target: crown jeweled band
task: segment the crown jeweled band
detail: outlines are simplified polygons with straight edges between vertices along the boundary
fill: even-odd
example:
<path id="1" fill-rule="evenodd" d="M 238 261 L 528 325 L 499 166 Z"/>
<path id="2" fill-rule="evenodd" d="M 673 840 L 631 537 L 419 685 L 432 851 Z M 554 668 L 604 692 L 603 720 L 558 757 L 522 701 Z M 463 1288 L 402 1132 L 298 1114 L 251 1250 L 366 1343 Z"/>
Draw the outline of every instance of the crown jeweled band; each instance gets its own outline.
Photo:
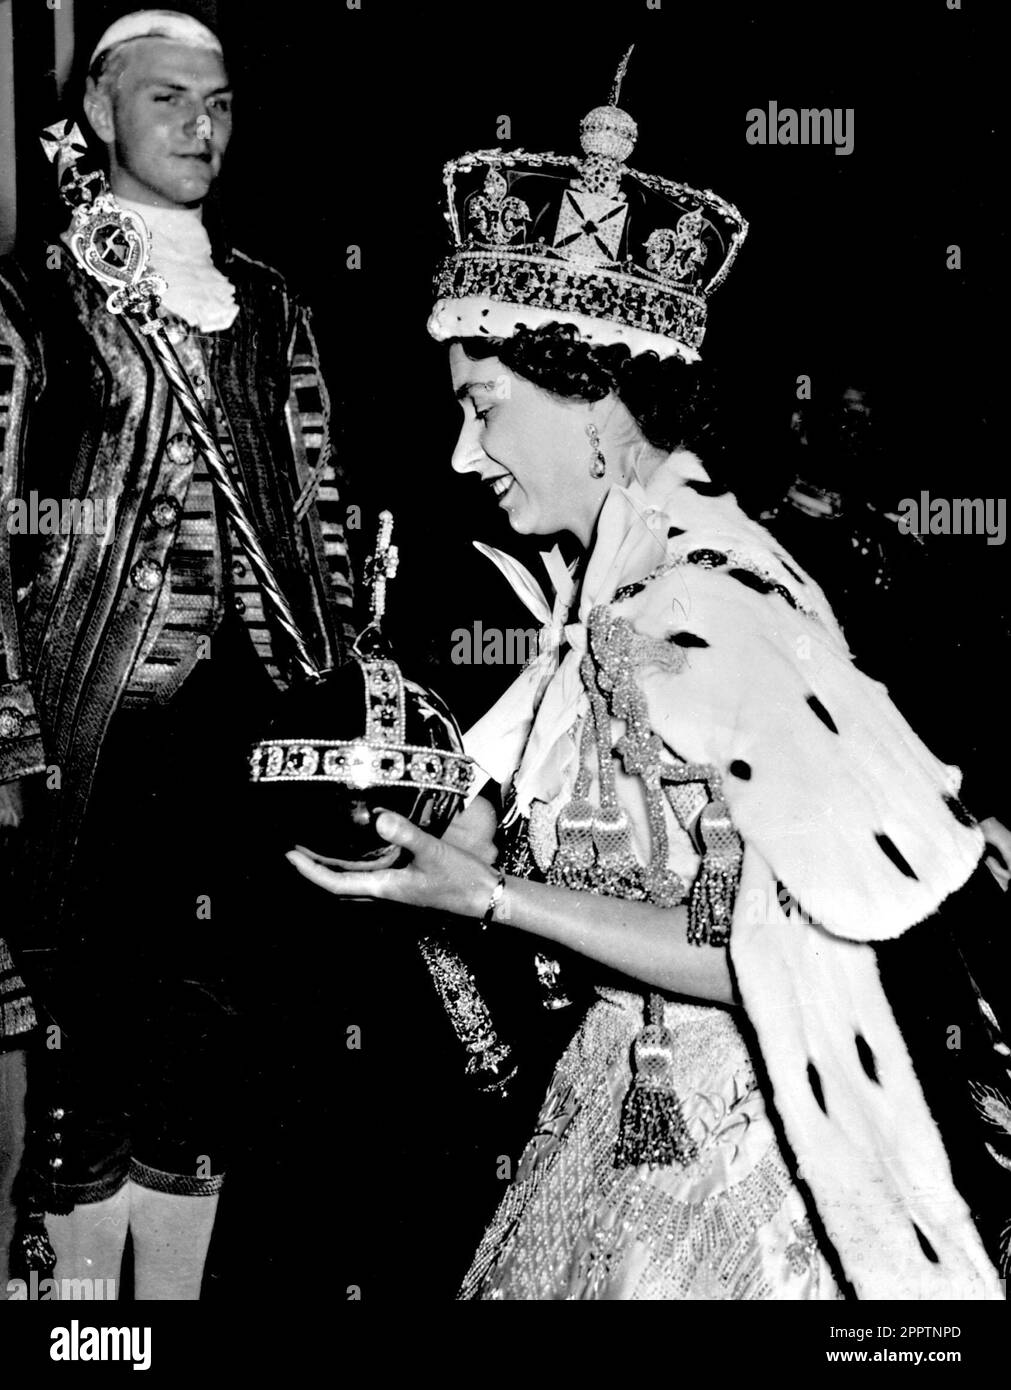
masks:
<path id="1" fill-rule="evenodd" d="M 663 358 L 675 355 L 695 361 L 705 332 L 708 297 L 725 278 L 747 233 L 747 224 L 736 208 L 712 192 L 630 169 L 626 164 L 638 134 L 636 122 L 613 103 L 592 109 L 580 124 L 583 158 L 493 149 L 465 154 L 445 165 L 446 211 L 454 248 L 438 269 L 429 332 L 438 340 L 473 336 L 508 337 L 522 324 L 531 329 L 552 320 L 573 324 L 589 342 L 626 342 L 633 353 L 651 349 Z"/>

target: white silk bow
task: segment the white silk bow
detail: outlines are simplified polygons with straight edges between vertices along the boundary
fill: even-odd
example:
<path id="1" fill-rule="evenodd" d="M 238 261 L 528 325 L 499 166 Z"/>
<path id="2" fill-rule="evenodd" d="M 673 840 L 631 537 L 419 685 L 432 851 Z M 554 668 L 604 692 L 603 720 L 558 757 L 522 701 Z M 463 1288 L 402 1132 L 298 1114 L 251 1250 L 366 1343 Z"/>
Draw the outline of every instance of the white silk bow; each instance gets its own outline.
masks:
<path id="1" fill-rule="evenodd" d="M 564 620 L 571 604 L 574 588 L 573 580 L 557 546 L 541 556 L 554 587 L 555 597 L 552 605 L 530 571 L 508 554 L 480 542 L 474 542 L 475 548 L 495 564 L 518 597 L 541 625 L 537 653 L 494 706 L 464 734 L 464 748 L 480 770 L 503 786 L 520 762 L 542 691 L 558 669 L 561 641 L 579 640 L 579 634 L 568 632 Z M 480 790 L 482 779 L 477 777 L 470 798 Z"/>
<path id="2" fill-rule="evenodd" d="M 531 573 L 509 555 L 477 542 L 475 547 L 496 564 L 520 599 L 543 626 L 539 653 L 494 705 L 463 737 L 466 751 L 487 775 L 503 786 L 515 771 L 516 811 L 526 815 L 533 799 L 552 800 L 566 784 L 569 764 L 576 755 L 575 741 L 567 736 L 587 707 L 578 666 L 586 649 L 585 621 L 593 607 L 610 601 L 618 588 L 645 576 L 662 563 L 667 553 L 668 513 L 657 499 L 664 501 L 688 478 L 706 478 L 705 472 L 692 454 L 680 453 L 658 467 L 645 490 L 638 482 L 610 489 L 598 520 L 596 541 L 582 582 L 577 621 L 565 623 L 575 587 L 557 548 L 541 557 L 555 586 L 555 601 L 551 605 Z M 563 641 L 568 649 L 561 661 L 558 654 Z M 472 795 L 483 785 L 479 777 Z"/>

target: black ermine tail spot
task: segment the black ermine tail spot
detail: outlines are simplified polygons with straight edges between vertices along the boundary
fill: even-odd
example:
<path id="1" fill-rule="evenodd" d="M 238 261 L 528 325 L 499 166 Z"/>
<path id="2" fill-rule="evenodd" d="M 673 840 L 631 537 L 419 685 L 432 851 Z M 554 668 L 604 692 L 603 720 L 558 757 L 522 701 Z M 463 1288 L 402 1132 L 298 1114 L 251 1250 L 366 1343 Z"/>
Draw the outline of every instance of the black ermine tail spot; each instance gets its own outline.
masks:
<path id="1" fill-rule="evenodd" d="M 977 823 L 976 819 L 961 802 L 958 798 L 945 794 L 942 799 L 950 812 L 959 823 L 969 828 L 974 828 Z"/>
<path id="2" fill-rule="evenodd" d="M 869 1079 L 880 1085 L 877 1069 L 875 1055 L 863 1036 L 858 1033 L 855 1037 L 856 1046 L 862 1066 Z"/>
<path id="3" fill-rule="evenodd" d="M 812 711 L 832 733 L 838 734 L 838 729 L 832 717 L 828 711 L 818 698 L 812 694 L 807 697 L 807 702 Z"/>
<path id="4" fill-rule="evenodd" d="M 918 876 L 889 837 L 881 832 L 874 836 L 881 849 L 896 867 L 908 878 L 918 881 Z"/>
<path id="5" fill-rule="evenodd" d="M 824 1097 L 823 1090 L 819 1073 L 813 1062 L 809 1062 L 807 1068 L 808 1080 L 815 1099 L 822 1111 L 827 1115 L 827 1108 Z"/>
<path id="6" fill-rule="evenodd" d="M 803 577 L 786 562 L 785 558 L 777 553 L 776 558 L 791 577 L 801 584 L 805 583 Z"/>
<path id="7" fill-rule="evenodd" d="M 735 567 L 728 570 L 728 575 L 749 589 L 762 594 L 768 594 L 774 587 L 773 582 L 744 568 Z"/>
<path id="8" fill-rule="evenodd" d="M 928 1239 L 914 1221 L 913 1225 L 919 1244 L 924 1254 L 929 1261 L 936 1264 L 940 1262 L 939 1257 L 937 1253 Z"/>
<path id="9" fill-rule="evenodd" d="M 680 631 L 672 634 L 669 640 L 674 644 L 682 648 L 708 648 L 710 644 L 705 639 L 698 635 L 688 631 Z"/>

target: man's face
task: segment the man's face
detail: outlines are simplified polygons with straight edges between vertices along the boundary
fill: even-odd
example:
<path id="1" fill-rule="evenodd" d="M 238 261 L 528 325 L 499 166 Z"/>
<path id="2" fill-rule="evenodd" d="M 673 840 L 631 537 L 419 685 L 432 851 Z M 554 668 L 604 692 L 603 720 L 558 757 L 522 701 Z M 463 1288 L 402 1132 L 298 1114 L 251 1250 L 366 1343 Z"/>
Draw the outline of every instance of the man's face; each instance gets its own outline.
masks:
<path id="1" fill-rule="evenodd" d="M 113 84 L 90 97 L 86 110 L 98 136 L 109 146 L 110 180 L 113 192 L 137 202 L 163 207 L 199 206 L 218 174 L 232 130 L 232 95 L 221 57 L 211 50 L 197 49 L 160 38 L 129 43 L 125 68 Z"/>

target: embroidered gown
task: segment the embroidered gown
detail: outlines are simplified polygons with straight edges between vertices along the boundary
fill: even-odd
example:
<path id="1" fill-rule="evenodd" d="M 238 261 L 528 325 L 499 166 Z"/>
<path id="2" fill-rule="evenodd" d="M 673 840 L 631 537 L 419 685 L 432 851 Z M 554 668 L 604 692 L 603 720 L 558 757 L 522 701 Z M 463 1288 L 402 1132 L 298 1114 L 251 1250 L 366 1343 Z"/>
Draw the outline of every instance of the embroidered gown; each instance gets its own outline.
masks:
<path id="1" fill-rule="evenodd" d="M 667 998 L 662 1021 L 672 1031 L 674 1084 L 695 1154 L 688 1162 L 659 1167 L 615 1165 L 623 1102 L 633 1081 L 633 1044 L 645 1020 L 643 996 L 604 985 L 558 1065 L 528 1146 L 462 1284 L 460 1298 L 487 1300 L 837 1299 L 846 1280 L 860 1298 L 1001 1298 L 1000 1286 L 961 1196 L 880 984 L 868 941 L 897 936 L 968 878 L 982 851 L 980 833 L 954 814 L 959 773 L 933 760 L 876 685 L 856 672 L 824 597 L 728 495 L 717 495 L 696 459 L 681 452 L 662 464 L 646 487 L 611 490 L 601 516 L 580 593 L 579 621 L 565 624 L 565 593 L 551 614 L 530 575 L 485 547 L 555 638 L 465 740 L 478 765 L 512 789 L 518 854 L 505 870 L 669 906 L 684 901 L 700 869 L 699 814 L 714 797 L 724 796 L 744 850 L 729 947 L 744 1011 Z M 917 866 L 915 879 L 895 867 L 903 853 Z"/>
<path id="2" fill-rule="evenodd" d="M 833 1299 L 840 1296 L 830 1268 L 818 1248 L 806 1208 L 779 1151 L 746 1048 L 729 1010 L 686 1003 L 669 1002 L 663 1020 L 675 1032 L 675 1084 L 699 1157 L 686 1167 L 618 1169 L 614 1163 L 622 1101 L 631 1082 L 629 1057 L 635 1035 L 643 1025 L 643 1000 L 637 996 L 608 990 L 590 1010 L 560 1062 L 517 1173 L 481 1243 L 461 1292 L 461 1298 L 527 1300 Z"/>

